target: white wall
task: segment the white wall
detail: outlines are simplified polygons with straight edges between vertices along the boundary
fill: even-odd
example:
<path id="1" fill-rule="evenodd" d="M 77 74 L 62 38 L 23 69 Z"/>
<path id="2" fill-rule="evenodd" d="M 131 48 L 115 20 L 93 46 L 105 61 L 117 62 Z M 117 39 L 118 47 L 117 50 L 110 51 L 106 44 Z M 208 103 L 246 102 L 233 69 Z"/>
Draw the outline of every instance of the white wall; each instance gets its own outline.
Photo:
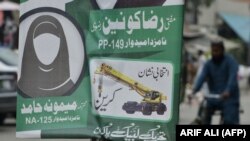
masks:
<path id="1" fill-rule="evenodd" d="M 221 12 L 225 12 L 237 14 L 241 15 L 250 16 L 250 2 L 249 4 L 245 2 L 238 2 L 241 0 L 216 0 L 217 6 L 217 10 Z"/>
<path id="2" fill-rule="evenodd" d="M 204 6 L 200 7 L 200 10 L 201 12 L 198 19 L 198 22 L 200 25 L 213 26 L 215 25 L 216 16 L 215 16 L 217 11 L 216 4 L 213 4 L 209 7 Z"/>
<path id="3" fill-rule="evenodd" d="M 199 17 L 199 24 L 204 25 L 210 26 L 214 26 L 216 23 L 216 13 L 220 12 L 224 12 L 237 14 L 241 15 L 250 16 L 250 4 L 245 3 L 243 2 L 239 2 L 239 0 L 215 0 L 215 2 L 208 8 L 204 6 L 202 7 L 200 7 L 201 13 Z"/>

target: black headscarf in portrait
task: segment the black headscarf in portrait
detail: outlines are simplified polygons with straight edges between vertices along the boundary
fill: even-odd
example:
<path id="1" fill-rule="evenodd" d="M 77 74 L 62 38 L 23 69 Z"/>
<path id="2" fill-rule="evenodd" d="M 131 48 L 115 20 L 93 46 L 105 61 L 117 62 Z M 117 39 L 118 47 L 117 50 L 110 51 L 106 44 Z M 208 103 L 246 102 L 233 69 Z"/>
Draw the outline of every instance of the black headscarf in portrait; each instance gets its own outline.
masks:
<path id="1" fill-rule="evenodd" d="M 18 82 L 19 89 L 25 97 L 39 97 L 60 96 L 67 95 L 69 90 L 73 87 L 74 84 L 70 78 L 69 56 L 67 43 L 63 28 L 59 21 L 55 18 L 46 14 L 35 19 L 32 23 L 28 31 L 23 53 L 21 73 L 20 78 Z M 34 46 L 34 39 L 40 35 L 44 34 L 47 33 L 52 34 L 60 39 L 59 50 L 55 58 L 52 63 L 47 65 L 42 63 L 37 56 Z M 46 46 L 46 41 L 43 45 Z"/>

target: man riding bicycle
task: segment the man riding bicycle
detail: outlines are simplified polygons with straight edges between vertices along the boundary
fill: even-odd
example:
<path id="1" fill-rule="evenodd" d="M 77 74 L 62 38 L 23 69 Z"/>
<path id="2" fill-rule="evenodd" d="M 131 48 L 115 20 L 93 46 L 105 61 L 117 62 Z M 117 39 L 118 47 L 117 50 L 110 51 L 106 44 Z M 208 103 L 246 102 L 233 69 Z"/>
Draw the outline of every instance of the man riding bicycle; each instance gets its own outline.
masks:
<path id="1" fill-rule="evenodd" d="M 212 58 L 206 62 L 198 79 L 194 85 L 193 94 L 197 93 L 201 88 L 204 82 L 206 81 L 209 89 L 209 93 L 216 95 L 220 95 L 220 99 L 208 98 L 207 101 L 205 116 L 202 120 L 202 124 L 211 124 L 211 120 L 212 116 L 216 110 L 222 111 L 223 120 L 223 124 L 239 124 L 239 99 L 240 95 L 237 77 L 238 68 L 238 64 L 235 59 L 231 56 L 225 53 L 224 45 L 222 41 L 213 41 L 211 44 L 211 50 Z"/>

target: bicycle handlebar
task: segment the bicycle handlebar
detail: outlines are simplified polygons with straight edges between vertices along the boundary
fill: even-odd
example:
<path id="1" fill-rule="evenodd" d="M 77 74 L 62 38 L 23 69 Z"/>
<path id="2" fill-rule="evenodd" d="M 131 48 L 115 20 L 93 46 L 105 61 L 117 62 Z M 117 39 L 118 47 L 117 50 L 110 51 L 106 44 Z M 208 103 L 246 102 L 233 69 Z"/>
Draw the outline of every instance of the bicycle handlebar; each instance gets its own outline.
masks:
<path id="1" fill-rule="evenodd" d="M 205 94 L 204 97 L 206 98 L 219 99 L 221 98 L 221 95 L 219 94 Z"/>

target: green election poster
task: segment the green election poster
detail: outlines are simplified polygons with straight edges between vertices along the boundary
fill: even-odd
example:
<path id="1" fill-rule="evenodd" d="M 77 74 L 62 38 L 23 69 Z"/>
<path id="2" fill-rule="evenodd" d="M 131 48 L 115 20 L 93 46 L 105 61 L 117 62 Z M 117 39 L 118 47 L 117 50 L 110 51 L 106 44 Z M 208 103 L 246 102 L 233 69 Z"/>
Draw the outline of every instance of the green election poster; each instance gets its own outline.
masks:
<path id="1" fill-rule="evenodd" d="M 18 138 L 94 138 L 106 140 L 131 141 L 137 140 L 146 141 L 175 141 L 175 127 L 179 119 L 179 102 L 183 21 L 183 0 L 21 0 L 20 21 L 18 86 L 17 123 L 16 134 Z"/>

